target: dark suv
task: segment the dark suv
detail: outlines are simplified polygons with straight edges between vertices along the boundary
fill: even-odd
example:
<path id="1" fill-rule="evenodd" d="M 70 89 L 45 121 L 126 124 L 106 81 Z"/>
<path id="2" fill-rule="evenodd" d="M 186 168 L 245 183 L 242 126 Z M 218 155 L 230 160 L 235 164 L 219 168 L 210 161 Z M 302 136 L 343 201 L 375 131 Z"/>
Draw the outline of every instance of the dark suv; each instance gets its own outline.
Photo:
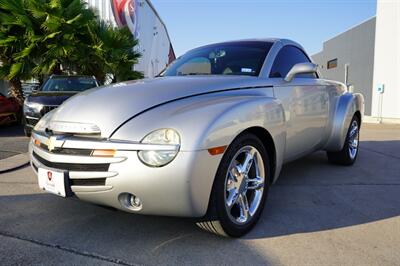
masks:
<path id="1" fill-rule="evenodd" d="M 88 89 L 99 86 L 99 85 L 95 77 L 89 76 L 71 76 L 53 75 L 37 90 L 32 92 L 25 100 L 23 109 L 24 115 L 24 128 L 26 136 L 30 136 L 32 129 L 43 115 L 56 108 L 71 96 Z"/>

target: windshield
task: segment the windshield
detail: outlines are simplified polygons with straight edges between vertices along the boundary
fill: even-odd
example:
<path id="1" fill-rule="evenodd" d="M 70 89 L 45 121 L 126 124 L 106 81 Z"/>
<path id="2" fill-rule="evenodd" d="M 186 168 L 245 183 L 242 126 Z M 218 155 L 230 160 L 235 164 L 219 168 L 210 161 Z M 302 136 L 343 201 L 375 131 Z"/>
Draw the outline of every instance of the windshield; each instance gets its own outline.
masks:
<path id="1" fill-rule="evenodd" d="M 52 78 L 47 81 L 43 86 L 40 91 L 64 92 L 78 91 L 78 92 L 86 90 L 97 86 L 97 85 L 96 81 L 92 78 L 86 77 L 64 77 L 60 78 Z"/>
<path id="2" fill-rule="evenodd" d="M 244 42 L 236 42 L 211 45 L 203 47 L 190 51 L 173 62 L 160 76 L 175 76 L 198 75 L 237 75 L 258 76 L 262 67 L 267 54 L 273 43 L 257 41 L 246 41 Z"/>

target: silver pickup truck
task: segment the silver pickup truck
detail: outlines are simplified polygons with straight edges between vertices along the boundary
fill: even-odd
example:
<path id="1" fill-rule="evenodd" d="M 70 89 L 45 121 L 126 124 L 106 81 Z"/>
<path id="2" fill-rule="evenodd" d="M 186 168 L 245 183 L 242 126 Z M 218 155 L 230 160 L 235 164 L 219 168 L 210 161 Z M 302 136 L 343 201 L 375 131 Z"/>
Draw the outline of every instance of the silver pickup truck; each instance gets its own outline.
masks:
<path id="1" fill-rule="evenodd" d="M 139 214 L 197 217 L 199 227 L 214 233 L 236 237 L 244 235 L 255 225 L 264 207 L 269 188 L 277 179 L 283 164 L 319 150 L 326 150 L 329 162 L 351 166 L 357 159 L 360 127 L 364 108 L 363 95 L 348 93 L 345 84 L 322 79 L 318 73 L 317 67 L 299 44 L 286 39 L 264 39 L 236 41 L 209 45 L 192 50 L 177 59 L 156 78 L 120 83 L 88 90 L 70 98 L 59 107 L 42 118 L 33 130 L 30 145 L 31 164 L 38 177 L 39 186 L 44 190 L 64 197 L 75 196 L 83 200 Z"/>

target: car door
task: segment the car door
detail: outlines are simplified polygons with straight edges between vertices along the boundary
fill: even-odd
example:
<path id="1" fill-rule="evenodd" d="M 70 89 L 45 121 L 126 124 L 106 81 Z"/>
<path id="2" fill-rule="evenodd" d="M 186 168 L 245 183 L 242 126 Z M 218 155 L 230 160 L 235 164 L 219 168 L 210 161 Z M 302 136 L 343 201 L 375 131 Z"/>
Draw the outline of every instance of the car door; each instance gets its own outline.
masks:
<path id="1" fill-rule="evenodd" d="M 326 132 L 325 128 L 327 124 L 329 107 L 328 97 L 328 93 L 325 86 L 320 82 L 316 73 L 310 74 L 301 74 L 296 76 L 291 82 L 283 81 L 287 74 L 294 65 L 298 63 L 310 62 L 309 58 L 302 50 L 295 46 L 287 45 L 282 48 L 276 56 L 270 72 L 270 77 L 276 81 L 274 88 L 275 97 L 281 101 L 285 111 L 286 126 L 286 138 L 285 161 L 292 160 L 317 149 L 321 148 L 322 142 L 325 138 Z"/>

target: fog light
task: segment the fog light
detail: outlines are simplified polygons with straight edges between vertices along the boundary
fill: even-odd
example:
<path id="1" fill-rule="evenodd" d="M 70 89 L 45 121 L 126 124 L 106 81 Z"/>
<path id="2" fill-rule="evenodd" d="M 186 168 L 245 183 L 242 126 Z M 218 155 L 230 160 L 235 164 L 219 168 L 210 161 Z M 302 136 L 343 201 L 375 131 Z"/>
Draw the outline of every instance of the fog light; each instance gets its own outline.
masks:
<path id="1" fill-rule="evenodd" d="M 134 211 L 140 211 L 142 208 L 143 207 L 142 202 L 140 198 L 130 193 L 121 193 L 118 198 L 122 207 L 129 210 Z"/>
<path id="2" fill-rule="evenodd" d="M 130 194 L 129 197 L 129 202 L 132 207 L 137 208 L 141 206 L 141 202 L 140 198 L 139 198 L 134 195 Z"/>

